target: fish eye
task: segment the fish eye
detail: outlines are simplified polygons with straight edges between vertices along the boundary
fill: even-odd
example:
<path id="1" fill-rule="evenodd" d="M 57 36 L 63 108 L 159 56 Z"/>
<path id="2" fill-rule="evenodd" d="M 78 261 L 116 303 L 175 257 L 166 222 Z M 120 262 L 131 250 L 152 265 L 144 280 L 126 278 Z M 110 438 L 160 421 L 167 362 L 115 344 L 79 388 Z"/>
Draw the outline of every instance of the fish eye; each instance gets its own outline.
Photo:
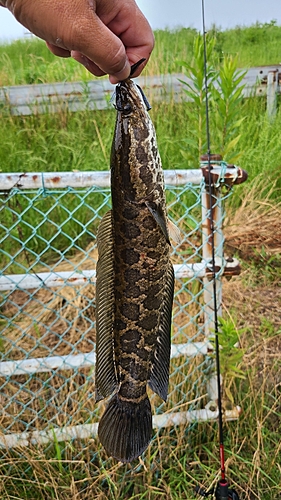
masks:
<path id="1" fill-rule="evenodd" d="M 116 102 L 116 104 L 114 106 L 116 110 L 121 112 L 125 115 L 127 115 L 131 113 L 132 111 L 132 106 L 128 103 L 124 105 L 123 106 L 122 102 Z"/>
<path id="2" fill-rule="evenodd" d="M 131 113 L 132 109 L 132 106 L 128 103 L 122 108 L 122 112 L 126 115 L 129 115 L 127 114 Z"/>
<path id="3" fill-rule="evenodd" d="M 125 115 L 129 115 L 132 111 L 133 109 L 132 105 L 128 102 L 126 94 L 122 91 L 122 87 L 121 89 L 120 85 L 116 87 L 115 94 L 113 97 L 115 97 L 115 102 L 114 106 L 117 111 L 121 112 Z"/>

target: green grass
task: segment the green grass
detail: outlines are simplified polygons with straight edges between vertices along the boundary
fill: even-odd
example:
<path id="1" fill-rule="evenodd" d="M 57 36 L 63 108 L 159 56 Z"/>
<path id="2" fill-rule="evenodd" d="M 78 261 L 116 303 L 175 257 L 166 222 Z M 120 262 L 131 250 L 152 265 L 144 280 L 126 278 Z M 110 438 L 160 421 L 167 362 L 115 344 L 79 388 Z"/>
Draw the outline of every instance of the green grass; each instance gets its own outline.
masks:
<path id="1" fill-rule="evenodd" d="M 59 59 L 49 52 L 44 42 L 38 39 L 28 39 L 0 45 L 0 86 L 67 81 L 86 81 L 94 78 L 85 68 L 70 59 Z M 243 26 L 223 31 L 215 25 L 209 32 L 217 37 L 214 49 L 218 66 L 224 54 L 238 55 L 238 66 L 243 68 L 260 65 L 275 64 L 280 63 L 281 28 L 273 21 L 269 23 L 258 24 L 248 27 Z M 160 30 L 155 32 L 155 48 L 152 54 L 146 73 L 151 75 L 176 72 L 180 71 L 179 61 L 183 60 L 189 63 L 192 59 L 194 39 L 197 35 L 197 30 L 190 28 L 183 28 L 171 32 L 167 30 Z"/>
<path id="2" fill-rule="evenodd" d="M 82 170 L 109 170 L 110 152 L 115 120 L 115 111 L 105 111 L 70 113 L 63 112 L 55 115 L 44 115 L 25 117 L 3 116 L 2 121 L 2 140 L 0 144 L 0 163 L 2 172 L 52 172 Z M 246 118 L 239 127 L 240 141 L 235 149 L 239 152 L 238 164 L 248 172 L 249 178 L 247 183 L 234 189 L 234 193 L 230 200 L 230 204 L 239 205 L 241 197 L 258 175 L 263 174 L 267 180 L 271 180 L 281 187 L 280 167 L 281 163 L 281 140 L 279 131 L 281 126 L 281 116 L 279 112 L 274 120 L 269 121 L 266 114 L 265 104 L 262 98 L 241 103 L 241 115 Z M 198 150 L 190 144 L 196 118 L 193 113 L 191 104 L 178 104 L 171 103 L 154 103 L 151 115 L 156 128 L 159 148 L 164 169 L 199 168 Z M 56 226 L 68 217 L 66 210 L 73 213 L 81 225 L 86 224 L 92 212 L 77 209 L 80 200 L 70 193 L 63 200 L 65 208 L 62 213 L 60 206 L 52 208 L 50 217 L 53 225 L 50 235 L 50 226 L 45 225 L 40 228 L 38 234 L 41 239 L 33 239 L 29 246 L 31 250 L 41 252 L 45 246 L 42 238 L 47 239 L 56 232 Z M 22 217 L 24 224 L 22 228 L 24 240 L 31 235 L 32 227 L 39 224 L 42 219 L 37 212 L 44 206 L 44 213 L 54 205 L 56 197 L 48 195 L 44 198 L 38 199 L 35 207 Z M 28 206 L 30 197 L 20 196 L 11 200 L 9 207 L 17 213 L 22 213 Z M 63 232 L 68 234 L 70 238 L 75 238 L 81 228 L 70 221 L 63 227 Z M 0 222 L 4 225 L 13 224 L 15 216 L 3 210 L 0 214 Z M 65 249 L 69 244 L 64 235 L 60 234 L 56 239 L 55 245 L 58 250 Z M 211 130 L 212 145 L 217 143 L 218 147 L 214 146 L 213 151 L 219 151 L 219 142 L 216 137 L 215 125 Z M 101 199 L 96 194 L 92 201 L 88 198 L 90 206 L 97 209 Z M 89 243 L 89 235 L 85 234 L 85 238 L 79 241 L 83 245 Z M 272 196 L 278 201 L 279 195 L 277 189 Z M 3 250 L 9 253 L 12 249 L 4 245 Z M 2 201 L 7 207 L 7 200 L 2 197 Z"/>
<path id="3" fill-rule="evenodd" d="M 174 500 L 182 498 L 189 500 L 195 498 L 194 489 L 199 483 L 208 489 L 219 474 L 219 457 L 217 423 L 202 423 L 185 432 L 184 428 L 176 429 L 167 436 L 165 431 L 149 448 L 142 463 L 135 462 L 127 466 L 115 464 L 111 461 L 104 465 L 100 447 L 95 440 L 84 444 L 84 450 L 77 456 L 77 446 L 73 445 L 73 450 L 65 443 L 56 442 L 46 455 L 35 450 L 26 450 L 26 456 L 24 460 L 20 452 L 12 454 L 3 463 L 1 470 L 2 480 L 1 498 L 5 499 L 36 500 L 53 498 L 63 500 L 78 498 L 82 500 L 92 498 L 109 499 L 164 499 Z M 243 365 L 246 379 L 238 382 L 233 390 L 235 398 L 243 408 L 243 412 L 239 420 L 225 425 L 225 448 L 227 463 L 227 475 L 242 499 L 275 500 L 280 492 L 280 467 L 278 466 L 280 453 L 280 393 L 277 386 L 270 380 L 278 371 L 278 357 L 265 367 L 259 355 L 262 343 L 266 341 L 268 349 L 280 335 L 275 328 L 268 329 L 264 322 L 261 322 L 261 337 L 259 341 L 248 333 L 242 342 L 247 344 L 248 354 Z M 96 448 L 97 453 L 89 463 L 89 453 L 93 453 Z"/>

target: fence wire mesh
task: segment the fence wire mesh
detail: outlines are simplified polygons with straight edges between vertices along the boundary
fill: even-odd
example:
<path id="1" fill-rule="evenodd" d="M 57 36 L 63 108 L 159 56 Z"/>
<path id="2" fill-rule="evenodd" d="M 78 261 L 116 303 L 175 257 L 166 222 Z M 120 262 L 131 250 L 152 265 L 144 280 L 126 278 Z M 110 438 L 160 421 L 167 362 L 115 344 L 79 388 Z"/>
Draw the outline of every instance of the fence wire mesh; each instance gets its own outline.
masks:
<path id="1" fill-rule="evenodd" d="M 1 407 L 0 438 L 1 453 L 4 457 L 10 447 L 26 446 L 49 453 L 59 440 L 66 458 L 70 449 L 72 458 L 84 455 L 92 464 L 99 457 L 106 461 L 106 456 L 95 436 L 97 424 L 104 403 L 96 404 L 94 394 L 95 334 L 95 271 L 97 260 L 96 236 L 100 219 L 111 206 L 110 189 L 93 186 L 86 189 L 71 188 L 26 190 L 15 188 L 0 194 L 0 259 L 1 267 L 0 290 L 0 403 Z M 172 330 L 172 353 L 168 402 L 164 403 L 155 395 L 151 394 L 153 413 L 167 417 L 163 425 L 168 427 L 161 431 L 159 422 L 157 436 L 170 437 L 170 446 L 176 441 L 175 426 L 176 420 L 166 421 L 171 413 L 203 409 L 208 402 L 207 386 L 212 368 L 212 359 L 206 355 L 205 321 L 212 323 L 213 318 L 207 316 L 204 301 L 204 287 L 206 283 L 202 233 L 207 221 L 202 218 L 202 195 L 205 189 L 203 180 L 199 185 L 167 186 L 166 194 L 169 217 L 181 228 L 182 244 L 172 247 L 172 260 L 176 270 L 176 278 Z M 216 248 L 216 255 L 222 255 L 222 248 Z M 24 455 L 26 448 L 22 447 L 17 452 Z M 192 422 L 184 424 L 184 433 Z"/>

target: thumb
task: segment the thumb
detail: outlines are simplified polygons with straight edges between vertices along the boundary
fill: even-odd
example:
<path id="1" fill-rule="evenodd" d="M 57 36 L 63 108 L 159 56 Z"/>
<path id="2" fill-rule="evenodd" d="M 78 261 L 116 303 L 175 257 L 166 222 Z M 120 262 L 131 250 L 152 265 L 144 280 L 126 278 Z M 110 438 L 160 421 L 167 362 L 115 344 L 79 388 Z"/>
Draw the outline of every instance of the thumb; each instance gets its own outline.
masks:
<path id="1" fill-rule="evenodd" d="M 71 36 L 73 40 L 69 47 L 71 51 L 72 56 L 91 70 L 91 63 L 87 59 L 93 62 L 92 68 L 98 67 L 102 71 L 99 73 L 105 73 L 115 77 L 119 81 L 128 78 L 130 74 L 130 65 L 124 45 L 118 37 L 104 25 L 102 21 L 95 15 L 94 23 L 89 23 L 84 21 L 80 24 L 81 29 Z M 86 58 L 81 58 L 78 53 L 82 54 Z"/>

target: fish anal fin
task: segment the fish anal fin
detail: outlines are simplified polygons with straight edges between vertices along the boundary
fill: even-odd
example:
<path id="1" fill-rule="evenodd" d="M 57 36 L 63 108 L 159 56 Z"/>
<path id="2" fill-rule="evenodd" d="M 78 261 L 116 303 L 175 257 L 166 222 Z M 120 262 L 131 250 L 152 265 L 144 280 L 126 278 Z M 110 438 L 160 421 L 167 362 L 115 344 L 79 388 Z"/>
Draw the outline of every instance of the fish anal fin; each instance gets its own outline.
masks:
<path id="1" fill-rule="evenodd" d="M 149 380 L 148 382 L 151 389 L 161 397 L 166 402 L 168 391 L 170 362 L 171 340 L 171 323 L 174 289 L 174 272 L 172 263 L 170 261 L 168 268 L 164 292 L 163 303 L 161 309 L 159 330 L 158 332 L 156 348 L 154 352 Z"/>
<path id="2" fill-rule="evenodd" d="M 96 328 L 97 332 L 96 337 L 96 394 L 97 400 L 102 399 L 112 394 L 118 388 L 118 382 L 115 363 L 114 350 L 113 328 L 114 312 L 114 272 L 113 249 L 112 218 L 112 212 L 108 211 L 103 217 L 100 223 L 97 236 L 97 245 L 99 254 L 96 271 L 97 272 L 96 289 Z"/>

